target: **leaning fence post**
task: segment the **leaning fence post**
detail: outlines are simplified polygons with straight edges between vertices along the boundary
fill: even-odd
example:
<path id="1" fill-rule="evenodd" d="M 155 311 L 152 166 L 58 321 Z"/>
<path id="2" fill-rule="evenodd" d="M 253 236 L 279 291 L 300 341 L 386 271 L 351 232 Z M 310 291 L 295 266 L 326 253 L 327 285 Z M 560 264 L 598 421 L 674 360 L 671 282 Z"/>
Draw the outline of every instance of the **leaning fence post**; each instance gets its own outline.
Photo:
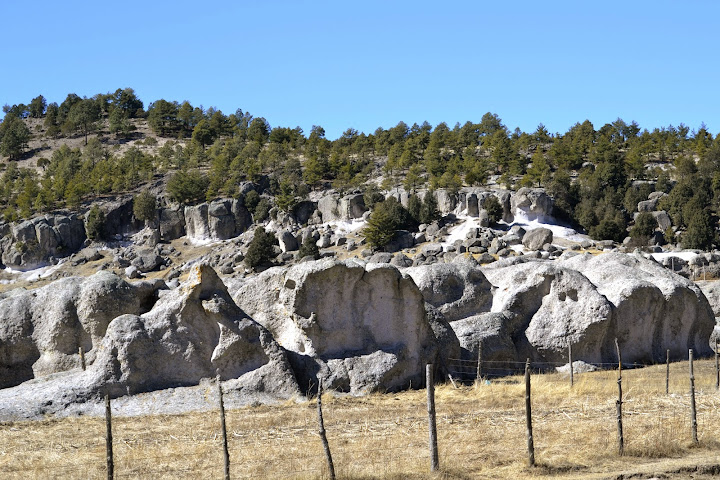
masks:
<path id="1" fill-rule="evenodd" d="M 695 394 L 694 375 L 693 366 L 693 351 L 691 348 L 689 351 L 689 365 L 690 381 L 691 411 L 692 433 L 693 443 L 698 444 L 697 423 L 696 409 Z"/>
<path id="2" fill-rule="evenodd" d="M 223 444 L 224 472 L 224 476 L 225 480 L 230 480 L 230 460 L 229 455 L 227 434 L 225 413 L 220 373 L 217 373 L 217 383 L 219 406 L 221 421 L 221 429 Z"/>
<path id="3" fill-rule="evenodd" d="M 570 370 L 570 385 L 572 389 L 574 382 L 573 360 L 572 358 L 572 346 L 569 342 L 568 345 L 568 354 Z"/>
<path id="4" fill-rule="evenodd" d="M 325 430 L 322 409 L 322 403 L 321 399 L 322 393 L 322 379 L 318 377 L 318 385 L 317 406 L 318 416 L 319 432 L 323 445 L 328 466 L 330 480 L 335 480 L 335 471 L 331 453 Z"/>
<path id="5" fill-rule="evenodd" d="M 426 364 L 426 379 L 427 401 L 429 428 L 429 444 L 431 460 L 431 471 L 437 471 L 439 468 L 438 449 L 437 440 L 436 417 L 434 394 L 433 364 Z"/>
<path id="6" fill-rule="evenodd" d="M 621 457 L 624 453 L 624 440 L 622 418 L 622 365 L 620 347 L 617 338 L 615 338 L 615 342 L 618 359 L 618 377 L 617 381 L 618 387 L 618 398 L 616 401 L 616 410 L 618 433 L 618 452 Z"/>
<path id="7" fill-rule="evenodd" d="M 108 393 L 105 394 L 105 410 L 106 432 L 106 453 L 107 475 L 107 480 L 113 480 L 114 476 L 113 448 L 111 410 L 110 398 Z"/>
<path id="8" fill-rule="evenodd" d="M 527 436 L 528 454 L 528 459 L 530 467 L 535 466 L 535 460 L 534 443 L 532 425 L 531 402 L 531 391 L 530 368 L 530 360 L 529 357 L 526 361 L 525 372 L 525 384 L 526 390 L 525 395 L 526 417 Z"/>
<path id="9" fill-rule="evenodd" d="M 669 388 L 670 368 L 670 351 L 668 348 L 666 351 L 666 394 L 669 394 Z"/>

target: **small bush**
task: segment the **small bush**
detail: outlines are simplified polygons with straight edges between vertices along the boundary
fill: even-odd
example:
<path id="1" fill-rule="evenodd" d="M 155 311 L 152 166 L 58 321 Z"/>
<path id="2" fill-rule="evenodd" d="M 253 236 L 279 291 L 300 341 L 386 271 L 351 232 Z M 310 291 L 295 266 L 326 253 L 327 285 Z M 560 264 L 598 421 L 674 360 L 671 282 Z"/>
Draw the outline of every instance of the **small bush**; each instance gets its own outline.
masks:
<path id="1" fill-rule="evenodd" d="M 93 205 L 88 214 L 85 227 L 87 236 L 90 240 L 98 240 L 102 238 L 105 224 L 105 214 L 97 205 Z"/>
<path id="2" fill-rule="evenodd" d="M 277 240 L 275 236 L 272 232 L 266 232 L 263 227 L 258 227 L 255 231 L 254 238 L 250 243 L 244 260 L 247 266 L 253 269 L 260 265 L 270 262 L 274 255 L 273 246 L 277 244 Z"/>
<path id="3" fill-rule="evenodd" d="M 502 219 L 503 212 L 503 208 L 498 199 L 493 195 L 484 200 L 483 208 L 487 211 L 490 222 L 496 223 Z"/>
<path id="4" fill-rule="evenodd" d="M 143 221 L 154 220 L 156 215 L 156 197 L 147 191 L 144 191 L 133 198 L 133 215 L 139 220 Z"/>
<path id="5" fill-rule="evenodd" d="M 316 260 L 320 258 L 320 254 L 319 249 L 316 242 L 312 236 L 307 236 L 303 242 L 299 250 L 298 258 L 303 258 L 307 256 L 312 256 Z"/>

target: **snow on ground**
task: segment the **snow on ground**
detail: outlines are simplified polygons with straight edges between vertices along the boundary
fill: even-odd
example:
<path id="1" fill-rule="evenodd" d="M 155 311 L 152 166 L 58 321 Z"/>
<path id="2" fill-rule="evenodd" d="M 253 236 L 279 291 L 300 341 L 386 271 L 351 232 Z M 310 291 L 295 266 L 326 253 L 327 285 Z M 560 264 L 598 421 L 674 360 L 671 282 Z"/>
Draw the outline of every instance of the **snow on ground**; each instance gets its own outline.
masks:
<path id="1" fill-rule="evenodd" d="M 701 254 L 699 254 L 693 251 L 682 251 L 680 252 L 669 252 L 653 253 L 649 255 L 656 261 L 660 262 L 665 259 L 670 257 L 674 257 L 682 259 L 689 262 L 692 259 Z"/>
<path id="2" fill-rule="evenodd" d="M 563 238 L 577 243 L 590 238 L 586 235 L 580 234 L 574 229 L 554 223 L 554 219 L 550 218 L 538 218 L 532 219 L 527 216 L 526 212 L 522 210 L 518 210 L 515 214 L 515 221 L 509 225 L 511 226 L 516 225 L 523 227 L 526 231 L 529 230 L 543 227 L 552 231 L 554 238 Z"/>
<path id="3" fill-rule="evenodd" d="M 321 224 L 320 227 L 325 228 L 330 228 L 337 234 L 345 234 L 352 233 L 359 230 L 363 228 L 367 225 L 366 221 L 362 219 L 353 219 L 349 221 L 344 221 L 340 220 L 336 221 L 328 222 Z"/>
<path id="4" fill-rule="evenodd" d="M 526 215 L 524 211 L 518 211 L 515 215 L 515 221 L 511 223 L 498 222 L 509 227 L 516 225 L 523 227 L 527 231 L 542 227 L 547 228 L 553 232 L 554 238 L 561 238 L 576 242 L 580 242 L 590 238 L 586 235 L 580 234 L 575 230 L 555 223 L 553 219 L 531 219 Z M 478 217 L 471 217 L 462 212 L 455 215 L 460 222 L 449 229 L 448 235 L 442 245 L 445 247 L 451 245 L 457 240 L 465 240 L 468 232 L 473 228 L 479 228 L 480 225 Z"/>
<path id="5" fill-rule="evenodd" d="M 20 281 L 34 282 L 41 279 L 49 277 L 51 275 L 60 268 L 63 262 L 59 262 L 57 265 L 46 266 L 26 271 L 16 270 L 8 267 L 3 270 L 6 273 L 15 276 L 16 278 L 0 280 L 0 283 L 5 284 L 11 284 Z"/>

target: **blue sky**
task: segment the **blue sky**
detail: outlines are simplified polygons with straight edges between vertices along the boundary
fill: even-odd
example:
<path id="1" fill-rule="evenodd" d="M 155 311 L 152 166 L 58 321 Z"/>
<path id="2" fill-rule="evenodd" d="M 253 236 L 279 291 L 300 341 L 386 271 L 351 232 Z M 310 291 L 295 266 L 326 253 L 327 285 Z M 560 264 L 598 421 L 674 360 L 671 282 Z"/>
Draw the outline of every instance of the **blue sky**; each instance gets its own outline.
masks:
<path id="1" fill-rule="evenodd" d="M 720 36 L 717 27 L 720 16 L 720 1 L 551 1 L 479 2 L 377 1 L 351 2 L 327 1 L 151 1 L 96 2 L 2 1 L 0 104 L 26 103 L 39 94 L 59 103 L 71 92 L 85 97 L 131 86 L 146 105 L 160 98 L 219 108 L 228 115 L 238 108 L 266 118 L 272 126 L 302 127 L 307 135 L 312 125 L 322 125 L 332 140 L 351 127 L 370 134 L 378 127 L 390 128 L 402 120 L 407 123 L 478 122 L 486 111 L 498 114 L 506 126 L 531 132 L 542 122 L 550 132 L 564 132 L 576 122 L 588 119 L 598 128 L 619 117 L 649 129 L 683 122 L 694 130 L 704 121 L 714 135 L 720 132 L 720 97 L 718 93 Z"/>

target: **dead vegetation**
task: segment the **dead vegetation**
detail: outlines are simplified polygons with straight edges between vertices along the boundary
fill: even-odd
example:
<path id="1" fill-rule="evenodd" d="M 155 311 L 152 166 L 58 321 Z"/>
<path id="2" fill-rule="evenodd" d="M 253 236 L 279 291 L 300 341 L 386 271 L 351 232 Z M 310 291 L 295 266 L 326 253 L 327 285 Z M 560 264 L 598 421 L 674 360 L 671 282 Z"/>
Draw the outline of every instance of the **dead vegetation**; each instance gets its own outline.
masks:
<path id="1" fill-rule="evenodd" d="M 720 467 L 720 445 L 714 432 L 720 420 L 720 394 L 716 393 L 714 361 L 704 360 L 695 363 L 699 433 L 699 445 L 691 441 L 688 368 L 686 362 L 672 364 L 669 396 L 665 394 L 665 365 L 623 371 L 625 456 L 618 456 L 615 411 L 616 371 L 577 374 L 571 390 L 567 377 L 559 374 L 534 375 L 532 400 L 537 468 L 527 467 L 524 408 L 524 383 L 520 377 L 508 377 L 484 384 L 454 388 L 450 385 L 437 386 L 436 399 L 441 473 L 430 475 L 425 390 L 352 397 L 329 393 L 323 397 L 325 423 L 338 477 L 348 479 L 408 478 L 487 479 L 522 478 L 648 478 L 656 474 L 666 478 L 710 478 Z M 219 414 L 212 412 L 179 415 L 115 418 L 113 424 L 116 478 L 221 478 L 223 469 Z M 294 401 L 278 406 L 259 406 L 227 411 L 232 478 L 327 478 L 323 449 L 317 433 L 315 402 Z M 82 417 L 0 425 L 0 478 L 105 478 L 104 419 Z M 205 395 L 212 398 L 215 390 L 209 386 Z"/>

